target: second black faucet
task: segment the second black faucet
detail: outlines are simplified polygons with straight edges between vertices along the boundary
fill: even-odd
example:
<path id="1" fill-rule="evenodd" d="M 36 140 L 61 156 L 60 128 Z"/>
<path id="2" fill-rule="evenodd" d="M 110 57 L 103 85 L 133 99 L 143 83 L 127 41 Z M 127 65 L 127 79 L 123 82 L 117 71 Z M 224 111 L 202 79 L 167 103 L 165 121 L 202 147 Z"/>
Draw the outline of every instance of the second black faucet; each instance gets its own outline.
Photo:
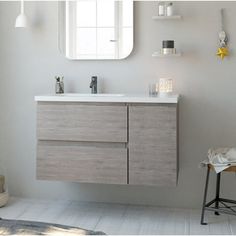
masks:
<path id="1" fill-rule="evenodd" d="M 90 87 L 91 89 L 91 93 L 93 94 L 97 94 L 97 76 L 92 76 L 91 79 Z"/>

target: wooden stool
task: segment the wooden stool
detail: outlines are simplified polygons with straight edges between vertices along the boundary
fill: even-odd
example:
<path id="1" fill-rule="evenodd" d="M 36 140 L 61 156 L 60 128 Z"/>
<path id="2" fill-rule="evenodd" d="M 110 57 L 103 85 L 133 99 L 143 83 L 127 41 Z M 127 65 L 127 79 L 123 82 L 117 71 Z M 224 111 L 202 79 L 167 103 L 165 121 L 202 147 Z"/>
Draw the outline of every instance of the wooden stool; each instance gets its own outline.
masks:
<path id="1" fill-rule="evenodd" d="M 214 211 L 216 215 L 219 215 L 219 212 L 232 215 L 236 215 L 236 210 L 233 209 L 233 207 L 236 207 L 236 205 L 235 206 L 231 206 L 227 205 L 227 203 L 234 204 L 236 204 L 236 202 L 235 200 L 220 198 L 220 186 L 221 176 L 221 172 L 217 174 L 216 187 L 216 194 L 214 199 L 207 203 L 206 204 L 209 179 L 210 170 L 214 170 L 214 167 L 210 164 L 208 164 L 207 167 L 207 173 L 205 187 L 203 202 L 201 218 L 201 223 L 202 225 L 206 225 L 208 224 L 204 222 L 205 211 L 207 210 L 210 211 Z M 236 172 L 236 166 L 232 166 L 224 170 L 224 172 Z M 219 206 L 220 203 L 224 206 L 222 207 Z"/>

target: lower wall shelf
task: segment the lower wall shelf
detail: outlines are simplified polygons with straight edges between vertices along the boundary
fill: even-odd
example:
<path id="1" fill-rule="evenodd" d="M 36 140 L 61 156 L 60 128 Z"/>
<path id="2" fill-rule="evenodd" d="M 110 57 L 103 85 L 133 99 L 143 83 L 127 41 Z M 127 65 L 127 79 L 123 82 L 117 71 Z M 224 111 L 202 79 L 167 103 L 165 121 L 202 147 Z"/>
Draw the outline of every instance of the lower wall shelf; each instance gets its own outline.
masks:
<path id="1" fill-rule="evenodd" d="M 160 52 L 154 52 L 152 55 L 152 57 L 181 57 L 183 55 L 182 52 L 180 52 L 172 54 L 164 54 Z"/>

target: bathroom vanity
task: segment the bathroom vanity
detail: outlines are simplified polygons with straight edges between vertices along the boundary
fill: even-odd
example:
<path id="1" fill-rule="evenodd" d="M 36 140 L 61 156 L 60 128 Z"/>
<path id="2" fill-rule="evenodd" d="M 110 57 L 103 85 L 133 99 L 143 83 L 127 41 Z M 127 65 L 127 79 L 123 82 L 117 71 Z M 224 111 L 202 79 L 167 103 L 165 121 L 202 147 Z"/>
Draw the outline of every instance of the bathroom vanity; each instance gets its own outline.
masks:
<path id="1" fill-rule="evenodd" d="M 36 96 L 37 106 L 37 179 L 44 180 L 52 180 L 78 182 L 131 185 L 175 186 L 177 182 L 178 165 L 177 150 L 177 130 L 178 96 L 173 96 L 164 98 L 139 96 L 127 96 L 116 94 L 99 94 L 95 95 L 85 94 L 63 94 L 65 95 Z"/>

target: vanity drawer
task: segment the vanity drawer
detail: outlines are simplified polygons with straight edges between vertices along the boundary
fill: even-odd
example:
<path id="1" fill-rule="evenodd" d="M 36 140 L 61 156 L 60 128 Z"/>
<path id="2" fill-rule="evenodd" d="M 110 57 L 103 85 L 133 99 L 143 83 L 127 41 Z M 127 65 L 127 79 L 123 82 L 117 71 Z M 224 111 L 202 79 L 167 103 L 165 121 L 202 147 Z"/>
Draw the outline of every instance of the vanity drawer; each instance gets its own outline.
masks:
<path id="1" fill-rule="evenodd" d="M 113 184 L 127 184 L 127 149 L 123 146 L 120 145 L 111 147 L 105 145 L 103 146 L 94 144 L 94 146 L 89 145 L 66 142 L 39 141 L 37 151 L 37 179 L 44 180 L 51 180 L 79 182 Z"/>
<path id="2" fill-rule="evenodd" d="M 113 105 L 99 104 L 64 103 L 57 102 L 47 103 L 40 102 L 38 103 L 37 126 L 37 134 L 39 140 L 52 140 L 75 141 L 111 142 L 127 142 L 127 107 L 124 105 L 111 104 Z"/>

